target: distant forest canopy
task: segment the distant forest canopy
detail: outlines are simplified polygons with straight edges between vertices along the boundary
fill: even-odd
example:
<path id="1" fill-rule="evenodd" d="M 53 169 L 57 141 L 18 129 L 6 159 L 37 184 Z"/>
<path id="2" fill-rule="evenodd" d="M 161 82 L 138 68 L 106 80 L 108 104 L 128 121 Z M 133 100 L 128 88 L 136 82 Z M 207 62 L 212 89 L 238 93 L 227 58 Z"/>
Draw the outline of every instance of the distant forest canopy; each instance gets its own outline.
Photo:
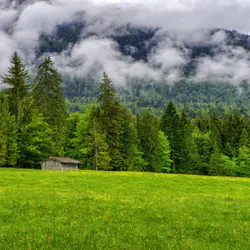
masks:
<path id="1" fill-rule="evenodd" d="M 228 84 L 230 83 L 198 82 L 188 78 L 184 78 L 172 84 L 160 83 L 156 83 L 146 84 L 140 83 L 123 86 L 115 86 L 119 99 L 123 106 L 131 110 L 133 114 L 147 110 L 157 115 L 163 114 L 167 104 L 171 99 L 175 104 L 179 112 L 183 109 L 191 117 L 201 116 L 207 114 L 215 113 L 221 116 L 224 114 L 230 115 L 229 114 L 236 111 L 249 116 L 250 102 L 250 86 L 247 82 L 243 82 L 238 85 Z M 83 111 L 91 103 L 96 103 L 97 97 L 100 93 L 98 89 L 98 83 L 89 79 L 74 79 L 74 81 L 65 81 L 65 92 L 67 110 L 70 112 Z"/>
<path id="2" fill-rule="evenodd" d="M 54 64 L 49 55 L 37 68 L 35 79 L 31 82 L 30 73 L 19 54 L 15 52 L 11 58 L 11 64 L 6 73 L 2 78 L 2 83 L 5 89 L 0 92 L 0 167 L 24 167 L 37 168 L 37 163 L 50 156 L 65 156 L 80 160 L 84 169 L 122 171 L 148 171 L 153 172 L 235 176 L 243 176 L 250 177 L 250 123 L 248 99 L 249 89 L 248 84 L 244 83 L 239 87 L 223 84 L 196 84 L 190 81 L 177 83 L 170 86 L 163 84 L 142 86 L 120 89 L 118 93 L 108 75 L 104 72 L 102 81 L 95 86 L 87 82 L 75 81 L 78 85 L 72 88 L 70 93 L 66 86 L 66 95 L 73 100 L 81 112 L 67 112 L 66 105 L 74 111 L 72 102 L 66 101 L 63 92 L 61 74 L 55 69 Z M 193 94 L 192 99 L 187 99 L 186 92 Z M 77 98 L 86 98 L 79 105 Z M 169 97 L 178 101 L 178 107 Z M 162 92 L 170 99 L 163 99 Z M 187 113 L 185 107 L 190 108 Z"/>

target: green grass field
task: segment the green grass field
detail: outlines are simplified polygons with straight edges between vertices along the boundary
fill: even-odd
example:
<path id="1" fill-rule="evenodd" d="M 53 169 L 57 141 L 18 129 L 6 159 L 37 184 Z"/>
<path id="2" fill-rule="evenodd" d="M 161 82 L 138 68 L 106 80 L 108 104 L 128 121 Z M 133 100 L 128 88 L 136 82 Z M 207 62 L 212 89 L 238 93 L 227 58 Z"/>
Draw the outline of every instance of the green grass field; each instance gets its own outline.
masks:
<path id="1" fill-rule="evenodd" d="M 195 249 L 250 249 L 250 179 L 161 174 L 145 173 L 109 172 L 80 171 L 76 172 L 60 172 L 33 170 L 0 169 L 0 250 L 11 249 L 60 249 L 64 250 L 73 249 L 77 250 L 84 249 Z"/>

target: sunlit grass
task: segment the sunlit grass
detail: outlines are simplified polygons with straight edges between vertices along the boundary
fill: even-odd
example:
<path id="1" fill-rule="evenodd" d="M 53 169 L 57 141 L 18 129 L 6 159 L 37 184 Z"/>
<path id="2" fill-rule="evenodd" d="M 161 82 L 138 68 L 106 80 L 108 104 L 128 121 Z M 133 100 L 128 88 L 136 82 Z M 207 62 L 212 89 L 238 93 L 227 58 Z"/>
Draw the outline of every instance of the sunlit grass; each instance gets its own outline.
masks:
<path id="1" fill-rule="evenodd" d="M 67 172 L 8 169 L 0 169 L 0 249 L 113 249 L 250 249 L 250 179 L 161 174 L 145 173 L 111 172 L 95 172 L 89 171 Z"/>

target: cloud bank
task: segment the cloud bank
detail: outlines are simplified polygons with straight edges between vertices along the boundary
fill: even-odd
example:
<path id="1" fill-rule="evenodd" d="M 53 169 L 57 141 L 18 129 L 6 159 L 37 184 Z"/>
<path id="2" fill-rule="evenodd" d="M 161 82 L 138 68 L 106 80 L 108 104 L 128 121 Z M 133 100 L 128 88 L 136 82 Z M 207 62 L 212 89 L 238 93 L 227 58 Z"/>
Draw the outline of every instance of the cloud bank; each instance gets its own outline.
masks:
<path id="1" fill-rule="evenodd" d="M 165 1 L 161 0 L 133 1 L 118 1 L 112 0 L 106 1 L 58 0 L 38 1 L 32 0 L 20 1 L 11 1 L 5 0 L 0 3 L 0 75 L 6 73 L 10 58 L 14 51 L 18 51 L 23 58 L 25 63 L 30 67 L 37 63 L 36 51 L 41 33 L 53 34 L 55 27 L 61 23 L 73 21 L 80 18 L 84 19 L 85 27 L 82 32 L 80 42 L 71 45 L 59 54 L 52 55 L 57 67 L 63 75 L 74 77 L 81 77 L 94 76 L 98 81 L 102 76 L 102 72 L 106 71 L 114 83 L 123 85 L 134 79 L 145 79 L 149 82 L 158 81 L 175 82 L 182 74 L 184 69 L 190 62 L 190 49 L 188 45 L 206 44 L 214 45 L 218 51 L 214 51 L 214 56 L 208 56 L 197 58 L 195 78 L 202 81 L 210 80 L 221 81 L 228 81 L 234 83 L 250 79 L 250 54 L 241 47 L 226 45 L 227 35 L 224 31 L 215 32 L 213 36 L 209 35 L 209 29 L 220 28 L 232 30 L 250 34 L 250 2 L 245 0 L 188 0 L 184 1 L 178 0 Z M 153 39 L 158 42 L 147 56 L 147 61 L 136 61 L 130 56 L 121 53 L 116 42 L 109 37 L 113 35 L 123 35 L 130 32 L 125 28 L 128 23 L 134 27 L 159 28 Z M 134 51 L 135 47 L 130 47 L 129 50 Z"/>

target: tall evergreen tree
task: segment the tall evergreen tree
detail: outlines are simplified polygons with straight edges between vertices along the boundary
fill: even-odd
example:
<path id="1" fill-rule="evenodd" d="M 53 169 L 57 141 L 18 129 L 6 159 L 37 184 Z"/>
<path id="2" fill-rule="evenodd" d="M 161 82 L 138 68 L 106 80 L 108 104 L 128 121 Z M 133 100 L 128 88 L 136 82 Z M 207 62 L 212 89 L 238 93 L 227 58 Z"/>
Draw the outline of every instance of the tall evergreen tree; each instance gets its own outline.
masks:
<path id="1" fill-rule="evenodd" d="M 99 119 L 101 123 L 102 132 L 105 136 L 105 140 L 108 145 L 109 150 L 109 154 L 111 158 L 110 165 L 113 170 L 122 170 L 126 165 L 126 159 L 122 151 L 124 146 L 123 141 L 123 137 L 124 129 L 123 131 L 124 117 L 124 111 L 120 104 L 119 104 L 115 89 L 111 81 L 108 77 L 106 73 L 104 73 L 103 79 L 100 83 L 100 94 L 98 99 L 99 109 L 100 111 L 98 120 Z"/>
<path id="2" fill-rule="evenodd" d="M 170 172 L 171 170 L 171 165 L 172 161 L 170 157 L 171 150 L 169 141 L 168 140 L 167 135 L 166 137 L 162 131 L 159 131 L 158 133 L 158 137 L 157 154 L 157 158 L 158 162 L 157 165 L 158 167 L 154 170 L 157 172 Z"/>
<path id="3" fill-rule="evenodd" d="M 111 168 L 110 163 L 111 159 L 109 155 L 109 149 L 108 145 L 105 140 L 105 134 L 103 134 L 100 128 L 100 124 L 97 118 L 99 116 L 96 116 L 96 112 L 92 112 L 92 118 L 90 123 L 91 127 L 89 127 L 89 131 L 88 136 L 86 139 L 90 149 L 90 153 L 91 155 L 90 159 L 92 162 L 93 166 L 95 170 L 110 170 Z"/>
<path id="4" fill-rule="evenodd" d="M 199 164 L 196 165 L 196 168 L 197 172 L 195 173 L 204 174 L 208 174 L 208 171 L 211 154 L 213 153 L 213 143 L 211 139 L 210 138 L 210 132 L 209 130 L 205 132 L 200 131 L 199 127 L 194 127 L 193 131 L 192 132 L 192 136 L 195 146 L 197 147 L 199 160 Z M 190 146 L 188 145 L 187 145 L 188 147 Z"/>
<path id="5" fill-rule="evenodd" d="M 19 150 L 18 152 L 17 137 L 17 129 L 14 115 L 11 115 L 9 108 L 8 101 L 4 93 L 0 91 L 0 165 L 1 167 L 6 166 L 15 166 L 18 158 Z"/>
<path id="6" fill-rule="evenodd" d="M 108 145 L 105 140 L 105 135 L 102 130 L 101 123 L 98 118 L 100 110 L 97 106 L 93 105 L 93 106 L 85 110 L 84 114 L 79 117 L 79 121 L 76 127 L 75 138 L 72 138 L 71 143 L 74 147 L 74 150 L 71 151 L 74 152 L 73 157 L 80 160 L 84 163 L 84 167 L 89 169 L 102 170 L 110 170 L 111 168 L 109 164 L 110 160 L 109 151 Z"/>
<path id="7" fill-rule="evenodd" d="M 79 112 L 77 112 L 69 114 L 69 116 L 66 120 L 66 138 L 64 148 L 65 152 L 65 156 L 73 158 L 77 158 L 75 156 L 75 146 L 73 142 L 75 138 L 77 129 L 77 126 L 80 121 L 81 115 Z"/>
<path id="8" fill-rule="evenodd" d="M 23 99 L 28 95 L 30 87 L 32 87 L 28 83 L 29 78 L 30 78 L 28 70 L 26 68 L 25 64 L 23 63 L 21 58 L 17 52 L 15 52 L 12 56 L 10 61 L 11 65 L 8 69 L 8 73 L 3 77 L 2 78 L 2 82 L 10 86 L 6 91 L 7 96 L 9 101 L 10 111 L 15 117 L 16 123 L 19 127 L 20 123 L 19 119 L 20 115 L 20 106 L 22 102 Z"/>
<path id="9" fill-rule="evenodd" d="M 54 68 L 54 64 L 49 56 L 45 58 L 44 62 L 39 65 L 37 75 L 34 82 L 34 86 L 33 93 L 34 101 L 40 113 L 42 113 L 45 119 L 51 127 L 53 134 L 53 139 L 55 142 L 56 146 L 54 154 L 61 155 L 63 154 L 63 145 L 65 137 L 66 123 L 66 111 L 65 100 L 63 94 L 63 89 L 61 86 L 62 78 L 59 72 Z"/>
<path id="10" fill-rule="evenodd" d="M 180 145 L 182 142 L 182 138 L 180 132 L 180 118 L 175 106 L 173 102 L 171 100 L 167 105 L 166 112 L 162 115 L 160 123 L 160 127 L 161 129 L 168 138 L 170 142 L 171 151 L 172 167 L 175 172 L 176 170 L 178 161 L 180 158 L 181 154 Z"/>
<path id="11" fill-rule="evenodd" d="M 143 157 L 145 161 L 146 165 L 145 166 L 144 171 L 154 171 L 159 168 L 157 160 L 158 153 L 159 133 L 159 124 L 157 118 L 152 114 L 148 112 L 137 116 L 137 126 L 138 136 L 140 143 L 140 148 L 143 153 Z"/>

